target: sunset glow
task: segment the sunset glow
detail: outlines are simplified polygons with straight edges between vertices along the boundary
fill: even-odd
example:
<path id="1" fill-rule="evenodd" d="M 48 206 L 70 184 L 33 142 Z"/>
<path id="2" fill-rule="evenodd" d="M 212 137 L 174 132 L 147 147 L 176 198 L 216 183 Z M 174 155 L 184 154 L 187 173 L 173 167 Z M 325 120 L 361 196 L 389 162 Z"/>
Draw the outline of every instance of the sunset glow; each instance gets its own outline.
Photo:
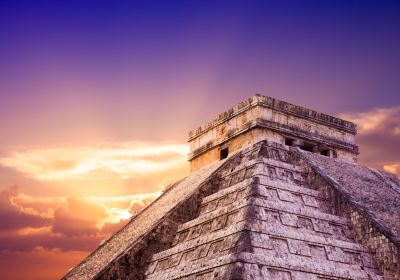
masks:
<path id="1" fill-rule="evenodd" d="M 400 171 L 400 16 L 400 4 L 395 1 L 141 1 L 50 1 L 2 0 L 0 6 L 0 278 L 8 280 L 26 279 L 39 280 L 58 279 L 159 196 L 166 186 L 188 175 L 188 132 L 246 98 L 258 93 L 352 121 L 358 124 L 357 143 L 360 147 L 359 162 L 398 175 Z"/>
<path id="2" fill-rule="evenodd" d="M 67 147 L 57 148 L 28 150 L 23 152 L 15 152 L 10 157 L 0 158 L 0 164 L 17 170 L 35 179 L 44 181 L 61 180 L 89 180 L 93 178 L 99 179 L 105 176 L 113 176 L 122 179 L 128 179 L 138 174 L 158 172 L 167 170 L 175 167 L 185 162 L 188 151 L 188 145 L 153 145 L 130 143 L 123 143 L 118 145 L 105 144 L 98 147 Z"/>

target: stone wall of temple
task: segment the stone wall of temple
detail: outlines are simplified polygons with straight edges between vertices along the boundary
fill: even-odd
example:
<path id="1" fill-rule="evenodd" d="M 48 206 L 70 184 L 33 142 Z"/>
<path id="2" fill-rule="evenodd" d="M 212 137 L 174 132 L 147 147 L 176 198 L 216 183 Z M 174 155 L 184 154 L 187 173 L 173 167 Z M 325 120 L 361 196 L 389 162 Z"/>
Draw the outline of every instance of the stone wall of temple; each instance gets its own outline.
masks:
<path id="1" fill-rule="evenodd" d="M 336 156 L 345 160 L 356 161 L 358 149 L 355 143 L 355 125 L 346 121 L 268 97 L 256 95 L 221 114 L 213 120 L 190 132 L 189 137 L 190 151 L 189 158 L 192 171 L 220 159 L 220 151 L 225 148 L 232 152 L 265 139 L 285 145 L 286 139 L 300 139 L 319 150 L 326 148 L 334 150 Z"/>
<path id="2" fill-rule="evenodd" d="M 255 127 L 230 139 L 230 140 L 222 145 L 213 147 L 203 153 L 200 153 L 197 157 L 193 158 L 190 162 L 191 171 L 194 171 L 213 162 L 220 160 L 220 153 L 221 149 L 228 148 L 229 153 L 233 153 L 243 148 L 251 145 L 265 139 L 269 139 L 275 142 L 280 143 L 284 142 L 284 138 L 277 133 L 259 128 Z"/>

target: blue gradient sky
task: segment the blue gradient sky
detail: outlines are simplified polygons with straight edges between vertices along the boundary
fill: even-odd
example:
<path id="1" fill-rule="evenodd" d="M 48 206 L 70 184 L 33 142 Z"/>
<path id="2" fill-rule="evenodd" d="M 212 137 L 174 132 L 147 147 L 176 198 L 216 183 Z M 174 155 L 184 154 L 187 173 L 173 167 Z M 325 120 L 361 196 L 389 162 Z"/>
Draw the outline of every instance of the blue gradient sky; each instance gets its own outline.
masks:
<path id="1" fill-rule="evenodd" d="M 186 160 L 188 131 L 256 92 L 354 121 L 359 125 L 360 162 L 400 175 L 400 1 L 392 1 L 169 1 L 43 1 L 1 0 L 0 6 L 0 218 L 4 222 L 0 224 L 0 274 L 5 279 L 52 279 L 59 278 L 127 220 L 131 213 L 142 208 L 158 195 L 164 186 L 188 173 Z M 24 261 L 24 270 L 10 269 Z"/>

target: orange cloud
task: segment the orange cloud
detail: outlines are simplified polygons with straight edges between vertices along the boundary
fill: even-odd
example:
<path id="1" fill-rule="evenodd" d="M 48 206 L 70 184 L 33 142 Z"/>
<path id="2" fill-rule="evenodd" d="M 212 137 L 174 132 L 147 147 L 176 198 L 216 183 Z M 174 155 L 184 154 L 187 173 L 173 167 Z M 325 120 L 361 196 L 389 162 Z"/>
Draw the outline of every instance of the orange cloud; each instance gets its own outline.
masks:
<path id="1" fill-rule="evenodd" d="M 68 147 L 35 149 L 12 153 L 10 156 L 1 158 L 0 163 L 4 166 L 15 169 L 25 174 L 38 180 L 49 181 L 58 180 L 87 179 L 108 176 L 113 176 L 123 179 L 128 179 L 137 175 L 150 174 L 156 172 L 164 171 L 185 163 L 188 150 L 187 145 L 177 144 L 155 145 L 143 143 L 121 143 L 117 144 L 105 144 L 94 147 Z"/>
<path id="2" fill-rule="evenodd" d="M 67 207 L 60 207 L 56 209 L 54 214 L 53 231 L 61 233 L 67 236 L 96 235 L 100 229 L 98 225 L 106 216 L 105 208 L 100 206 L 88 203 L 80 199 L 74 198 L 67 198 Z"/>
<path id="3" fill-rule="evenodd" d="M 146 206 L 160 194 L 158 193 L 139 195 L 100 197 L 81 197 L 75 198 L 53 197 L 49 198 L 41 197 L 33 197 L 21 192 L 17 186 L 12 186 L 0 192 L 0 217 L 2 222 L 0 226 L 0 251 L 17 251 L 26 252 L 32 250 L 39 245 L 47 250 L 58 248 L 65 250 L 82 250 L 89 251 L 94 249 L 100 242 L 108 237 L 128 221 L 134 211 L 140 210 Z"/>
<path id="4" fill-rule="evenodd" d="M 105 207 L 107 217 L 99 224 L 102 225 L 109 223 L 117 223 L 121 220 L 129 219 L 133 213 L 145 207 L 152 201 L 158 197 L 162 192 L 156 192 L 154 193 L 141 194 L 131 195 L 118 196 L 98 197 L 82 197 L 85 201 L 97 205 L 101 205 Z"/>
<path id="5" fill-rule="evenodd" d="M 32 208 L 26 208 L 20 205 L 16 204 L 14 199 L 20 195 L 19 187 L 13 186 L 0 192 L 0 231 L 9 230 L 15 230 L 24 227 L 41 227 L 49 225 L 51 222 L 51 218 L 46 215 L 41 215 L 40 212 Z"/>
<path id="6" fill-rule="evenodd" d="M 400 176 L 400 164 L 393 164 L 391 165 L 384 165 L 384 167 L 383 167 L 385 171 L 390 173 L 395 174 Z"/>
<path id="7" fill-rule="evenodd" d="M 358 128 L 357 142 L 360 147 L 360 154 L 359 158 L 361 163 L 390 172 L 394 174 L 400 175 L 400 144 L 400 107 L 394 107 L 390 108 L 376 108 L 366 112 L 360 113 L 352 113 L 342 114 L 341 117 L 354 122 L 357 124 Z"/>
<path id="8" fill-rule="evenodd" d="M 366 112 L 358 113 L 347 113 L 341 115 L 342 118 L 349 120 L 357 124 L 358 131 L 360 134 L 375 133 L 380 130 L 385 129 L 385 132 L 394 135 L 398 135 L 400 131 L 400 119 L 399 121 L 400 113 L 400 105 L 399 107 L 385 108 L 376 108 Z"/>
<path id="9" fill-rule="evenodd" d="M 129 209 L 133 203 L 140 203 L 147 200 L 153 200 L 158 197 L 161 193 L 162 192 L 153 192 L 155 193 L 138 194 L 134 195 L 130 195 L 112 196 L 103 197 L 85 196 L 81 198 L 85 200 L 86 201 L 95 204 L 103 205 L 107 208 L 120 208 Z"/>

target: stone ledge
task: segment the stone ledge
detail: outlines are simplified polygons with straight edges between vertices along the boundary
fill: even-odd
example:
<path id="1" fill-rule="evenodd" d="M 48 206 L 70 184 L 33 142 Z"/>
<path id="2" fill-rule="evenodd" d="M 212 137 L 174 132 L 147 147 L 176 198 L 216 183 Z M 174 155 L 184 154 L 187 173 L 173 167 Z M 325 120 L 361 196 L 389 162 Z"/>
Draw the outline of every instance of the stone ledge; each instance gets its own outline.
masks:
<path id="1" fill-rule="evenodd" d="M 353 153 L 358 153 L 358 147 L 355 145 L 317 134 L 312 134 L 308 131 L 300 130 L 299 128 L 281 124 L 271 121 L 262 119 L 258 119 L 250 122 L 242 129 L 229 134 L 224 138 L 217 141 L 212 141 L 200 147 L 188 154 L 188 159 L 191 160 L 203 153 L 226 142 L 243 133 L 257 127 L 263 128 L 267 128 L 287 135 L 298 138 L 307 139 L 307 140 L 324 144 L 328 146 L 338 148 L 349 151 Z"/>
<path id="2" fill-rule="evenodd" d="M 264 157 L 262 161 L 265 165 L 277 167 L 288 170 L 304 173 L 306 172 L 306 169 L 304 167 L 297 165 L 291 164 L 273 159 Z"/>
<path id="3" fill-rule="evenodd" d="M 200 208 L 216 200 L 218 200 L 226 196 L 234 193 L 240 191 L 250 192 L 249 186 L 250 186 L 256 182 L 259 182 L 255 188 L 257 195 L 263 197 L 268 197 L 263 193 L 265 193 L 263 188 L 272 189 L 278 191 L 287 191 L 293 194 L 301 195 L 301 197 L 308 196 L 323 200 L 326 200 L 326 197 L 320 192 L 297 186 L 286 183 L 277 184 L 277 181 L 269 180 L 265 179 L 255 180 L 256 177 L 251 177 L 253 178 L 246 179 L 230 187 L 221 190 L 211 195 L 204 198 L 201 204 Z M 250 193 L 241 198 L 244 198 L 250 196 Z M 262 175 L 256 175 L 261 176 Z"/>
<path id="4" fill-rule="evenodd" d="M 209 270 L 213 268 L 222 266 L 234 263 L 236 258 L 235 258 L 234 254 L 229 254 L 215 259 L 211 262 L 206 262 L 202 261 L 198 262 L 194 262 L 189 266 L 185 266 L 178 270 L 174 268 L 166 269 L 168 270 L 163 271 L 161 275 L 152 275 L 147 279 L 166 280 L 178 279 L 180 278 Z M 155 276 L 158 278 L 153 278 Z"/>
<path id="5" fill-rule="evenodd" d="M 265 221 L 258 220 L 256 224 L 248 221 L 242 221 L 234 225 L 219 231 L 213 232 L 206 236 L 201 236 L 197 238 L 180 243 L 169 249 L 153 255 L 151 260 L 152 262 L 163 259 L 176 254 L 181 253 L 193 248 L 216 241 L 241 232 L 248 232 L 251 234 L 258 234 L 276 238 L 281 238 L 289 240 L 294 240 L 303 241 L 313 245 L 330 246 L 362 253 L 370 253 L 370 250 L 365 246 L 355 243 L 336 239 L 332 239 L 310 234 L 300 230 L 288 229 L 283 229 L 269 226 Z"/>
<path id="6" fill-rule="evenodd" d="M 277 180 L 271 180 L 268 176 L 260 174 L 254 174 L 260 178 L 259 184 L 268 187 L 284 190 L 303 195 L 307 195 L 322 199 L 326 199 L 326 198 L 321 192 L 300 186 L 297 185 L 292 183 L 279 181 Z"/>
<path id="7" fill-rule="evenodd" d="M 156 254 L 152 257 L 151 261 L 153 261 L 164 258 L 171 255 L 176 254 L 197 246 L 209 243 L 234 234 L 246 231 L 246 221 L 242 221 L 219 231 L 212 232 L 205 236 L 200 236 L 200 237 L 185 241 L 176 245 L 170 249 L 161 252 Z"/>
<path id="8" fill-rule="evenodd" d="M 256 183 L 255 182 L 254 178 L 247 178 L 249 179 L 244 179 L 244 180 L 232 186 L 221 190 L 211 195 L 204 198 L 201 204 L 202 205 L 203 205 L 212 201 L 220 198 L 226 195 L 234 192 L 240 190 L 244 189 L 254 183 Z"/>
<path id="9" fill-rule="evenodd" d="M 335 127 L 355 134 L 356 132 L 356 126 L 354 123 L 347 121 L 325 114 L 286 102 L 266 96 L 259 95 L 255 95 L 241 102 L 235 106 L 220 114 L 212 120 L 189 132 L 189 141 L 190 141 L 216 126 L 228 120 L 253 107 L 258 105 L 275 110 L 310 120 L 326 125 Z"/>
<path id="10" fill-rule="evenodd" d="M 286 205 L 281 202 L 269 201 L 264 198 L 260 196 L 256 197 L 252 197 L 252 194 L 248 194 L 248 196 L 239 201 L 234 202 L 226 206 L 217 209 L 200 216 L 188 222 L 183 224 L 178 227 L 178 233 L 192 227 L 205 223 L 209 221 L 233 212 L 236 212 L 244 208 L 253 207 L 257 207 L 262 209 L 266 209 L 294 215 L 317 219 L 322 221 L 331 222 L 342 225 L 349 225 L 348 219 L 341 217 L 322 212 L 319 210 L 313 208 L 311 209 L 304 209 L 300 208 L 296 205 Z"/>
<path id="11" fill-rule="evenodd" d="M 357 265 L 349 265 L 341 264 L 339 267 L 337 264 L 330 262 L 325 262 L 319 261 L 317 266 L 314 261 L 300 261 L 296 259 L 270 258 L 255 254 L 249 253 L 240 253 L 235 261 L 239 261 L 247 263 L 252 263 L 260 265 L 263 265 L 274 268 L 280 268 L 317 274 L 323 276 L 329 276 L 341 278 L 346 279 L 363 280 L 368 279 L 380 280 L 384 280 L 384 278 L 375 274 L 373 270 L 371 271 L 366 268 L 362 269 Z"/>
<path id="12" fill-rule="evenodd" d="M 371 251 L 365 246 L 352 242 L 332 238 L 328 238 L 317 235 L 311 234 L 298 229 L 291 229 L 280 227 L 272 227 L 267 225 L 266 221 L 260 220 L 256 220 L 251 223 L 247 224 L 246 230 L 262 234 L 266 234 L 272 237 L 281 237 L 291 239 L 304 241 L 308 242 L 312 244 L 321 245 L 326 245 L 348 249 L 367 253 Z"/>
<path id="13" fill-rule="evenodd" d="M 242 252 L 244 253 L 233 253 L 229 254 L 205 261 L 203 259 L 192 261 L 190 266 L 184 265 L 185 266 L 172 267 L 162 271 L 161 273 L 155 273 L 147 279 L 167 280 L 178 279 L 211 270 L 215 268 L 229 264 L 235 264 L 235 268 L 243 268 L 243 264 L 253 264 L 257 265 L 249 271 L 245 269 L 240 269 L 234 274 L 242 279 L 261 279 L 253 277 L 258 275 L 263 278 L 262 267 L 277 269 L 282 269 L 286 271 L 297 272 L 304 272 L 312 274 L 322 277 L 332 277 L 342 279 L 363 280 L 367 279 L 376 280 L 385 280 L 382 276 L 376 275 L 375 270 L 357 265 L 352 265 L 330 261 L 320 261 L 316 263 L 312 260 L 306 260 L 303 258 L 296 257 L 284 258 L 263 256 L 258 254 Z M 225 271 L 229 276 L 230 271 Z M 249 276 L 245 274 L 250 273 Z"/>
<path id="14" fill-rule="evenodd" d="M 250 206 L 256 206 L 262 208 L 271 210 L 275 210 L 286 213 L 311 218 L 328 222 L 332 222 L 343 225 L 349 225 L 348 219 L 334 215 L 322 212 L 318 209 L 299 208 L 298 206 L 284 205 L 282 202 L 269 201 L 264 198 L 260 197 L 255 199 L 254 204 Z"/>

